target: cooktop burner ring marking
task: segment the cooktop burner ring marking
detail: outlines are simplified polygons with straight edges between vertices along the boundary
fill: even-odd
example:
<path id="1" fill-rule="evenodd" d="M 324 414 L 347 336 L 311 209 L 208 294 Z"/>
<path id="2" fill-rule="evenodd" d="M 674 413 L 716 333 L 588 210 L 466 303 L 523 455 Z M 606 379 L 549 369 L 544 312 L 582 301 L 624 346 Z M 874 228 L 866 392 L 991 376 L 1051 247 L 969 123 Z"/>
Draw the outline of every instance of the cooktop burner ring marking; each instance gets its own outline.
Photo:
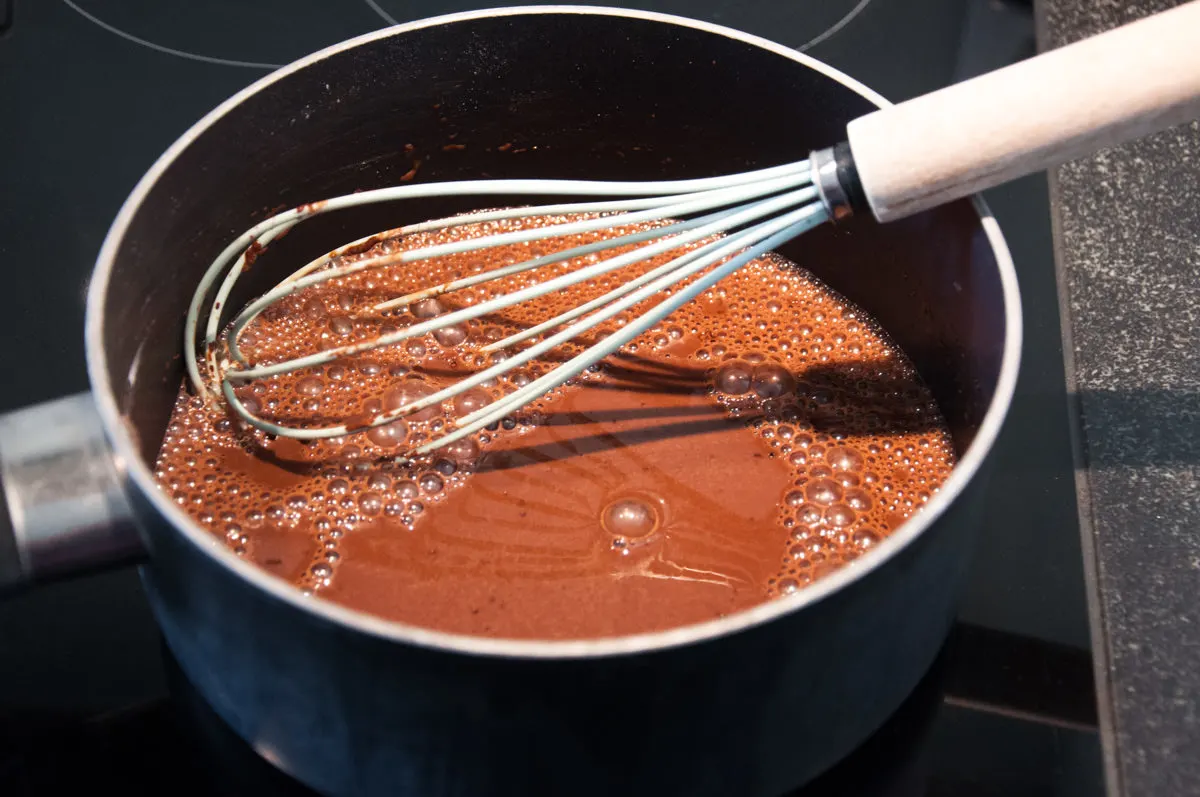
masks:
<path id="1" fill-rule="evenodd" d="M 859 0 L 860 1 L 840 19 L 824 31 L 804 44 L 794 48 L 799 52 L 805 52 L 811 48 L 825 41 L 838 33 L 857 17 L 873 0 Z M 368 3 L 374 0 L 367 0 Z"/>
<path id="2" fill-rule="evenodd" d="M 283 64 L 239 60 L 206 55 L 161 45 L 123 30 L 101 19 L 85 9 L 72 0 L 61 1 L 79 15 L 93 24 L 119 37 L 136 44 L 162 53 L 190 60 L 225 66 L 271 70 L 280 68 Z M 872 0 L 859 0 L 846 14 L 822 32 L 796 48 L 800 52 L 804 52 L 834 36 L 847 26 L 869 6 Z M 397 25 L 401 22 L 387 12 L 376 0 L 362 0 L 365 4 L 389 25 Z"/>
<path id="3" fill-rule="evenodd" d="M 280 68 L 283 64 L 276 64 L 228 59 L 180 50 L 155 43 L 122 30 L 100 19 L 77 4 L 72 0 L 62 0 L 62 2 L 82 17 L 101 28 L 126 40 L 159 52 L 191 60 L 219 65 L 270 70 Z"/>
<path id="4" fill-rule="evenodd" d="M 390 25 L 397 25 L 401 23 L 380 6 L 377 0 L 364 0 L 365 3 L 380 17 Z"/>

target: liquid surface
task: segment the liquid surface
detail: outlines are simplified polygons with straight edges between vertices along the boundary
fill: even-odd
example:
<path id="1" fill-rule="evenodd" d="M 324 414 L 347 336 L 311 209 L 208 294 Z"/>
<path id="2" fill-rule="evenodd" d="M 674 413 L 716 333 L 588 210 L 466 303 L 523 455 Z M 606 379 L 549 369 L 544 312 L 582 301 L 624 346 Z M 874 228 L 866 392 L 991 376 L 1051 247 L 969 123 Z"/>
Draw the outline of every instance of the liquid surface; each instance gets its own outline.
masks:
<path id="1" fill-rule="evenodd" d="M 907 360 L 868 318 L 797 265 L 772 256 L 755 260 L 581 377 L 480 433 L 410 463 L 397 456 L 619 328 L 663 298 L 658 295 L 542 358 L 444 403 L 366 433 L 307 444 L 254 431 L 214 404 L 181 392 L 156 467 L 163 489 L 234 551 L 315 596 L 381 616 L 446 631 L 512 638 L 580 638 L 637 633 L 710 620 L 791 592 L 850 562 L 898 527 L 936 491 L 954 464 L 951 444 L 938 410 Z M 399 407 L 499 360 L 480 348 L 586 301 L 683 252 L 685 248 L 495 314 L 324 366 L 242 386 L 237 395 L 256 414 L 293 427 L 325 426 Z M 372 306 L 414 289 L 634 230 L 621 228 L 365 271 L 306 289 L 268 309 L 238 340 L 252 363 L 274 362 L 386 333 L 601 260 L 594 254 L 382 313 Z M 564 221 L 558 218 L 486 224 L 372 242 L 343 261 L 353 262 L 467 236 Z"/>

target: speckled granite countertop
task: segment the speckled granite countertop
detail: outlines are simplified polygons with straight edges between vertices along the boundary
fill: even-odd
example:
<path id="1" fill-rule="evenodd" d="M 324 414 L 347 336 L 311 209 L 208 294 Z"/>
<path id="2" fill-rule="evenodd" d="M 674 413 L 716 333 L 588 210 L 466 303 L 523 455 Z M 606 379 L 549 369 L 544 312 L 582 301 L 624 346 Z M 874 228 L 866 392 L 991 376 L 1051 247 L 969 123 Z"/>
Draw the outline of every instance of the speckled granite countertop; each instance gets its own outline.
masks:
<path id="1" fill-rule="evenodd" d="M 1089 572 L 1100 705 L 1110 791 L 1116 795 L 1168 797 L 1200 794 L 1200 125 L 1193 124 L 1063 167 L 1050 176 L 1068 380 L 1075 417 L 1081 523 Z M 1039 41 L 1043 49 L 1055 47 L 1178 4 L 1169 0 L 1042 0 L 1038 5 Z"/>

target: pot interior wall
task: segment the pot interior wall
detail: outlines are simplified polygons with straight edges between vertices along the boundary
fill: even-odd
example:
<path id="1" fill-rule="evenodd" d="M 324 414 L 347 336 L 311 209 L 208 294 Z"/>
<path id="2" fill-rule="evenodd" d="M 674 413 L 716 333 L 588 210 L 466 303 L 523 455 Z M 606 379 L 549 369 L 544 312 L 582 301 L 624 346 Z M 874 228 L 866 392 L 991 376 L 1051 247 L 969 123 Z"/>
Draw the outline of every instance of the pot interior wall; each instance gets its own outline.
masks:
<path id="1" fill-rule="evenodd" d="M 234 236 L 274 211 L 332 195 L 396 184 L 415 168 L 417 181 L 497 177 L 660 179 L 707 176 L 788 162 L 842 139 L 846 121 L 873 108 L 867 100 L 821 74 L 778 54 L 709 32 L 622 17 L 568 14 L 529 14 L 461 21 L 393 35 L 332 55 L 257 91 L 200 133 L 162 174 L 138 209 L 116 255 L 104 309 L 107 363 L 119 404 L 152 462 L 182 376 L 181 346 L 184 311 L 201 273 Z M 965 202 L 885 227 L 865 218 L 817 230 L 791 243 L 782 253 L 808 268 L 875 317 L 917 364 L 949 420 L 960 451 L 971 441 L 995 386 L 1004 335 L 1002 297 L 992 252 L 970 205 Z M 242 287 L 242 301 L 327 249 L 381 229 L 502 201 L 478 198 L 400 203 L 332 214 L 299 226 L 258 261 Z"/>

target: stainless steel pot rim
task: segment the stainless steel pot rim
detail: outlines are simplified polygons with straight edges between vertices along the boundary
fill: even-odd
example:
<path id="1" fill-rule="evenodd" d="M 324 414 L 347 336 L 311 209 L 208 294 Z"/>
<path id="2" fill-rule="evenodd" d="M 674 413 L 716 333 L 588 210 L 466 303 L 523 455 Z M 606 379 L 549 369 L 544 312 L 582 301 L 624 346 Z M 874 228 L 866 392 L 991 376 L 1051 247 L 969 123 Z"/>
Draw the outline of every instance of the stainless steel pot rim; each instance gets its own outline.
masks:
<path id="1" fill-rule="evenodd" d="M 793 595 L 775 599 L 727 617 L 658 632 L 608 638 L 553 641 L 499 639 L 452 634 L 388 620 L 303 595 L 298 589 L 239 557 L 195 522 L 159 488 L 149 467 L 141 460 L 134 436 L 123 419 L 112 390 L 103 338 L 105 297 L 118 248 L 136 212 L 156 181 L 187 146 L 230 110 L 265 87 L 323 59 L 356 46 L 404 32 L 461 21 L 491 17 L 560 14 L 599 15 L 639 19 L 695 29 L 738 40 L 781 55 L 827 76 L 879 106 L 891 105 L 885 98 L 843 73 L 804 54 L 762 38 L 719 25 L 668 14 L 599 6 L 521 6 L 456 13 L 420 20 L 368 33 L 321 50 L 267 75 L 220 104 L 191 127 L 164 152 L 133 189 L 115 219 L 102 245 L 88 292 L 85 331 L 88 370 L 97 406 L 106 428 L 117 463 L 133 485 L 186 539 L 237 575 L 284 603 L 332 622 L 391 641 L 468 654 L 533 659 L 588 658 L 643 653 L 700 642 L 757 626 L 816 603 L 870 573 L 909 545 L 946 510 L 976 474 L 999 432 L 1015 391 L 1022 336 L 1020 297 L 1013 263 L 999 226 L 980 197 L 973 199 L 980 223 L 997 260 L 1004 301 L 1006 331 L 997 388 L 975 438 L 941 489 L 920 512 L 860 559 Z"/>

